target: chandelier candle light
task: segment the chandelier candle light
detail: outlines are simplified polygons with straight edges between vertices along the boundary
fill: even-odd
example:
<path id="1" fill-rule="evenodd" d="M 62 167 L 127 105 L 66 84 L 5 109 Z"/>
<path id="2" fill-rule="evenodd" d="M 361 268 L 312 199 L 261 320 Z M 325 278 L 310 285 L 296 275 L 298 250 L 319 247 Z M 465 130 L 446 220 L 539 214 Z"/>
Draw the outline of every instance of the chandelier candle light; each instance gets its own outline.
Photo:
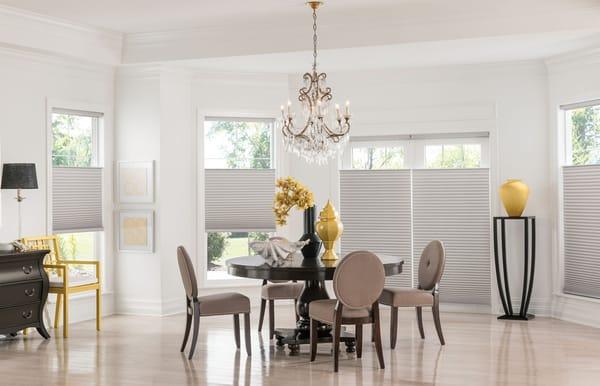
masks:
<path id="1" fill-rule="evenodd" d="M 348 100 L 343 111 L 338 104 L 335 104 L 335 116 L 329 116 L 329 104 L 333 97 L 331 88 L 326 85 L 327 73 L 318 73 L 317 68 L 317 9 L 322 5 L 324 1 L 307 1 L 313 12 L 313 64 L 312 71 L 304 74 L 303 78 L 305 85 L 299 91 L 298 99 L 302 106 L 305 121 L 303 121 L 299 127 L 292 109 L 292 103 L 288 100 L 287 107 L 281 106 L 282 121 L 281 126 L 286 150 L 297 154 L 308 162 L 315 162 L 319 164 L 324 164 L 339 152 L 348 141 L 349 137 L 351 113 Z"/>

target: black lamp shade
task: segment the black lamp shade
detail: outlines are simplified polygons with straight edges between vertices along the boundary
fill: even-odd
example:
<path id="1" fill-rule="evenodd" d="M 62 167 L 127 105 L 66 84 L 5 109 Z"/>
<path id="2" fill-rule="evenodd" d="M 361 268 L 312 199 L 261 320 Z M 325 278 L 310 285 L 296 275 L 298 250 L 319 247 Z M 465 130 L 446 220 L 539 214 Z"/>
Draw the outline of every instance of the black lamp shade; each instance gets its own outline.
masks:
<path id="1" fill-rule="evenodd" d="M 38 189 L 38 185 L 37 180 L 35 164 L 31 163 L 5 163 L 3 166 L 1 186 L 0 189 Z"/>

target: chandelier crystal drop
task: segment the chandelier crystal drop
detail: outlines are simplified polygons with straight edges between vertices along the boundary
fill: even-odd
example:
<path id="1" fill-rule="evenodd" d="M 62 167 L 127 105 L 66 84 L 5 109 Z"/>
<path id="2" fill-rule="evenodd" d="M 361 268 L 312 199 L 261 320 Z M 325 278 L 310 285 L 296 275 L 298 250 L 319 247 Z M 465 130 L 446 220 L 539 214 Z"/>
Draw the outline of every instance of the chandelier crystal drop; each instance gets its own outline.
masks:
<path id="1" fill-rule="evenodd" d="M 302 122 L 298 123 L 297 115 L 292 111 L 292 104 L 289 100 L 286 106 L 281 106 L 281 127 L 285 150 L 294 153 L 310 163 L 325 164 L 331 158 L 337 155 L 348 141 L 349 137 L 351 113 L 348 100 L 342 110 L 339 105 L 335 103 L 335 112 L 331 111 L 330 104 L 333 97 L 331 88 L 326 85 L 327 73 L 318 73 L 317 68 L 317 10 L 323 1 L 308 1 L 307 4 L 312 8 L 313 18 L 313 62 L 312 71 L 303 74 L 304 86 L 299 91 L 298 99 L 302 108 Z"/>

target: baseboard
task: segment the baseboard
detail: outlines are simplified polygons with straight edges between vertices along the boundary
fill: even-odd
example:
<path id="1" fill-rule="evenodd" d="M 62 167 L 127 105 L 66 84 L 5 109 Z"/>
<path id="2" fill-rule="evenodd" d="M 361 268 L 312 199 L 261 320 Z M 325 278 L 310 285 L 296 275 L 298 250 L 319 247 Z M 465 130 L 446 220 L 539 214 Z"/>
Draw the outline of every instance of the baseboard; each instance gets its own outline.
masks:
<path id="1" fill-rule="evenodd" d="M 593 327 L 600 328 L 600 302 L 595 299 L 590 299 L 582 297 L 567 295 L 555 295 L 553 305 L 552 316 L 557 319 Z"/>
<path id="2" fill-rule="evenodd" d="M 69 324 L 90 320 L 94 320 L 96 317 L 96 303 L 95 294 L 91 294 L 88 296 L 74 295 L 69 297 Z M 115 313 L 114 293 L 106 293 L 102 295 L 102 316 L 104 317 L 112 315 Z M 52 323 L 54 321 L 55 307 L 55 295 L 50 294 L 46 306 L 51 318 Z"/>

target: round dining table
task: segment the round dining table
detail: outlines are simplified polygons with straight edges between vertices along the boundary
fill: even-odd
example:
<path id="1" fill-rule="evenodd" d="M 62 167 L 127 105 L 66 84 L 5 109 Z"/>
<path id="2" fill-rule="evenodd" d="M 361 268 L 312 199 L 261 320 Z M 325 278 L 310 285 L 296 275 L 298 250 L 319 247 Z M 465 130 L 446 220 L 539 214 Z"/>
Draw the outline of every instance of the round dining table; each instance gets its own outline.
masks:
<path id="1" fill-rule="evenodd" d="M 323 261 L 319 258 L 304 258 L 301 253 L 296 253 L 283 262 L 273 264 L 268 262 L 260 255 L 231 258 L 226 261 L 228 273 L 234 276 L 246 278 L 275 281 L 285 280 L 304 281 L 305 286 L 297 302 L 297 311 L 299 318 L 295 328 L 275 328 L 275 335 L 278 347 L 282 347 L 287 344 L 291 354 L 299 354 L 300 344 L 310 344 L 310 328 L 309 307 L 310 301 L 330 298 L 324 282 L 333 278 L 337 264 L 340 260 L 330 261 Z M 402 272 L 403 262 L 402 258 L 381 254 L 376 254 L 383 264 L 386 276 L 398 275 Z M 340 339 L 345 343 L 347 352 L 354 352 L 356 342 L 354 334 L 343 331 Z M 319 329 L 319 342 L 332 342 L 331 326 L 320 324 Z"/>

